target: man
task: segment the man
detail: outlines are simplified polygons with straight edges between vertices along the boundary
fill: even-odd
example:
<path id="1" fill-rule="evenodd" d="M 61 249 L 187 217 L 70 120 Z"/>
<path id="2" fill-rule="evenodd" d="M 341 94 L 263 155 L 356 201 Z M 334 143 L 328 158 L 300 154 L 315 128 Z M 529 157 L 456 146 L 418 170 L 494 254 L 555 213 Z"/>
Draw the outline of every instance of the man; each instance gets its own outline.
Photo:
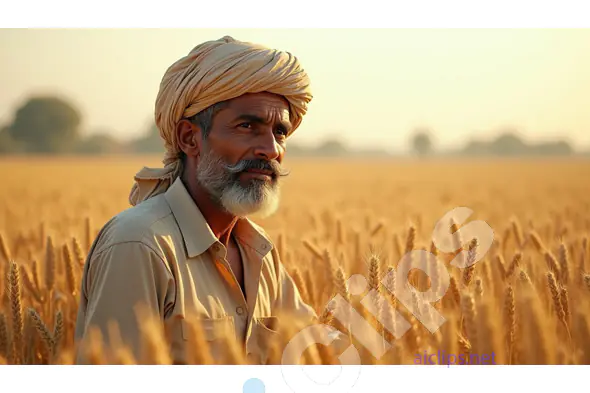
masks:
<path id="1" fill-rule="evenodd" d="M 314 309 L 303 302 L 293 281 L 281 263 L 277 252 L 266 233 L 245 216 L 255 214 L 268 216 L 278 208 L 280 178 L 286 174 L 281 166 L 286 149 L 286 140 L 299 126 L 312 98 L 308 76 L 291 54 L 236 40 L 227 36 L 219 40 L 202 43 L 170 67 L 164 75 L 156 102 L 155 119 L 166 148 L 163 169 L 143 168 L 136 176 L 130 199 L 132 207 L 112 218 L 101 230 L 90 251 L 83 273 L 81 299 L 76 329 L 76 340 L 83 343 L 93 326 L 99 328 L 104 338 L 109 337 L 109 324 L 116 321 L 122 341 L 129 346 L 137 358 L 141 357 L 141 324 L 137 317 L 137 307 L 141 304 L 144 311 L 162 321 L 171 343 L 171 355 L 174 363 L 186 363 L 188 350 L 202 337 L 191 337 L 187 321 L 194 314 L 201 323 L 205 339 L 212 342 L 223 332 L 231 331 L 242 344 L 250 362 L 264 363 L 268 356 L 261 341 L 272 335 L 272 321 L 281 310 L 310 319 L 315 317 Z M 84 352 L 79 350 L 78 363 L 86 362 Z"/>

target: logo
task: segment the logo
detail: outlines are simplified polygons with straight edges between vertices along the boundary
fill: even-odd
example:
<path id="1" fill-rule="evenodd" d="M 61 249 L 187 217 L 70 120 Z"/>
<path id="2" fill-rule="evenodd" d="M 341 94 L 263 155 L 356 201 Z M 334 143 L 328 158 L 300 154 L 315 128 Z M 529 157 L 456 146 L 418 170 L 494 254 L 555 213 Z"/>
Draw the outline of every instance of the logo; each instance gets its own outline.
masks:
<path id="1" fill-rule="evenodd" d="M 358 350 L 348 337 L 331 326 L 323 324 L 317 324 L 308 327 L 297 333 L 288 343 L 283 353 L 281 367 L 284 380 L 294 393 L 322 393 L 335 392 L 342 393 L 350 391 L 360 377 L 361 357 Z M 445 295 L 450 285 L 450 276 L 444 263 L 432 253 L 424 250 L 413 250 L 402 256 L 396 268 L 388 271 L 381 280 L 384 289 L 396 298 L 399 303 L 413 314 L 431 333 L 435 333 L 447 320 L 433 305 Z M 401 338 L 411 328 L 411 324 L 396 309 L 380 291 L 372 287 L 359 303 L 391 334 L 394 339 L 388 342 L 382 333 L 377 330 L 340 294 L 335 295 L 328 304 L 333 307 L 332 316 L 350 332 L 350 336 L 367 350 L 378 360 L 389 351 L 393 349 L 393 340 Z M 465 207 L 458 207 L 446 213 L 436 224 L 432 234 L 432 241 L 439 250 L 448 253 L 455 252 L 475 239 L 478 244 L 471 256 L 465 249 L 454 257 L 450 265 L 462 269 L 473 265 L 483 258 L 493 243 L 494 230 L 484 221 L 471 221 L 452 234 L 451 229 L 453 224 L 462 225 L 474 211 Z M 334 345 L 342 349 L 346 347 L 339 356 L 340 366 L 305 367 L 296 365 L 306 349 L 316 344 Z M 427 291 L 421 291 L 412 285 L 409 279 L 409 274 L 412 269 L 419 269 L 430 278 L 430 272 L 436 271 L 438 285 L 432 286 Z M 357 274 L 350 277 L 346 282 L 349 294 L 358 297 L 368 290 L 368 282 L 364 276 Z"/>

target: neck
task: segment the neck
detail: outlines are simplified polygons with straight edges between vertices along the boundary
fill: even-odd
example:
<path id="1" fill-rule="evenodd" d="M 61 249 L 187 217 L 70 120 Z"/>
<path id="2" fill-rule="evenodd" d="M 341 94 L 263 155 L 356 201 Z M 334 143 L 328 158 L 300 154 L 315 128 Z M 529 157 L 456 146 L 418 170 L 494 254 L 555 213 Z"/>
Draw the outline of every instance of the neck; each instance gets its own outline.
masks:
<path id="1" fill-rule="evenodd" d="M 210 227 L 214 235 L 227 247 L 229 246 L 229 241 L 233 230 L 239 218 L 227 212 L 213 200 L 207 190 L 202 187 L 197 181 L 195 176 L 188 177 L 183 173 L 182 180 L 188 192 L 199 209 Z"/>

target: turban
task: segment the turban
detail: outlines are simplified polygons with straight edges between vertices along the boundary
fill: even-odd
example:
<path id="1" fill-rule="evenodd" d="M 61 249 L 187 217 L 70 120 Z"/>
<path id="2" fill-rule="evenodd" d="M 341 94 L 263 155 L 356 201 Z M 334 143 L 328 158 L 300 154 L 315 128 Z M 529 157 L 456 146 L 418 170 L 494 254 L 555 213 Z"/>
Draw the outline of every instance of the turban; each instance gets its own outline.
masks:
<path id="1" fill-rule="evenodd" d="M 181 152 L 177 143 L 176 126 L 180 120 L 194 115 L 216 103 L 232 99 L 248 93 L 268 92 L 283 96 L 289 102 L 290 118 L 293 127 L 290 134 L 298 128 L 312 98 L 309 78 L 296 57 L 289 53 L 272 49 L 256 44 L 238 41 L 229 36 L 217 40 L 205 42 L 197 46 L 167 69 L 161 82 L 155 105 L 155 121 L 165 145 L 164 168 L 143 168 L 134 177 L 135 182 L 129 197 L 129 203 L 135 205 L 149 198 L 164 192 L 182 172 Z"/>

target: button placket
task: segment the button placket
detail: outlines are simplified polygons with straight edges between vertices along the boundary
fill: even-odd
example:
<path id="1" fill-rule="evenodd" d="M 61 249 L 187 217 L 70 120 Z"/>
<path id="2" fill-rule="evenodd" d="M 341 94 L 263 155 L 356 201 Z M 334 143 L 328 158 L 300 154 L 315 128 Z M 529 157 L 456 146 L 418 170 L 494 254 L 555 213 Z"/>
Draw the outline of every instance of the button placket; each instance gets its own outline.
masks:
<path id="1" fill-rule="evenodd" d="M 233 276 L 230 265 L 226 258 L 227 258 L 227 252 L 224 245 L 217 243 L 210 247 L 212 252 L 217 263 L 221 264 L 228 273 Z M 235 307 L 235 313 L 242 318 L 247 318 L 248 316 L 247 305 L 243 294 L 238 295 L 240 296 L 235 295 L 236 299 L 240 305 Z M 239 286 L 236 279 L 234 278 L 235 283 Z"/>

